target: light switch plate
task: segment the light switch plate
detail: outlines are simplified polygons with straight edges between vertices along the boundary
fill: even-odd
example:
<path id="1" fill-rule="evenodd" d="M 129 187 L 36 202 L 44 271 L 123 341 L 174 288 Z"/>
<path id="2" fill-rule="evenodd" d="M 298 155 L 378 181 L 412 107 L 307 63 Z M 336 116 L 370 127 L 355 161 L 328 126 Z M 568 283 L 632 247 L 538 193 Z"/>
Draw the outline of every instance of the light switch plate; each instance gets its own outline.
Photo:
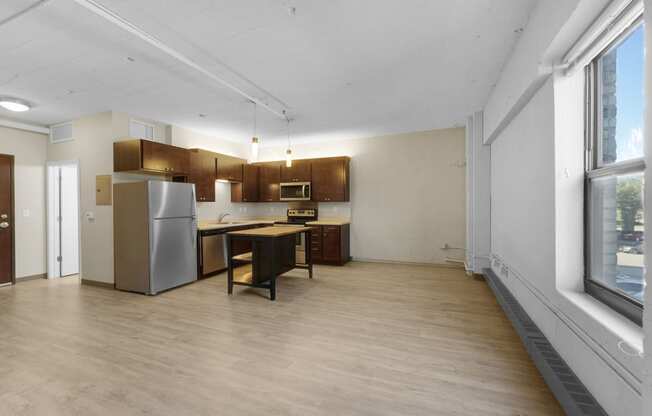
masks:
<path id="1" fill-rule="evenodd" d="M 23 209 L 22 212 L 22 216 L 25 217 L 29 217 L 30 215 L 30 210 L 28 209 Z"/>

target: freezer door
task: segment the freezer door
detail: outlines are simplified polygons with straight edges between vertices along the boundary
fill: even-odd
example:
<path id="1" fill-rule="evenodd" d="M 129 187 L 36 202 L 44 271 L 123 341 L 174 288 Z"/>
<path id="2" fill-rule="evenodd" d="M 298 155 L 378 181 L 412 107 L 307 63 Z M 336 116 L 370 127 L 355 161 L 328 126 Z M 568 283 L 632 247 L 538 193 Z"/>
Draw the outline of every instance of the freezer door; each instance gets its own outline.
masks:
<path id="1" fill-rule="evenodd" d="M 197 280 L 197 265 L 196 238 L 197 232 L 195 220 L 191 217 L 174 218 L 156 219 L 151 222 L 150 235 L 150 289 L 152 294 Z"/>
<path id="2" fill-rule="evenodd" d="M 150 220 L 162 218 L 195 217 L 196 213 L 195 192 L 194 184 L 157 181 L 148 181 L 149 193 L 149 200 Z"/>

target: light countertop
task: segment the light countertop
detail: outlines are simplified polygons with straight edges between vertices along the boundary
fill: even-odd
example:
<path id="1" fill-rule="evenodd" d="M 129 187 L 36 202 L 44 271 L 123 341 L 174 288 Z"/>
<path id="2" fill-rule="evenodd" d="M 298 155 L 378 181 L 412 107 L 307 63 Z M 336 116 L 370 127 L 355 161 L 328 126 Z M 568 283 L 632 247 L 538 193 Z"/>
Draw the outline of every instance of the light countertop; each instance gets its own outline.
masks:
<path id="1" fill-rule="evenodd" d="M 274 224 L 274 220 L 250 220 L 239 220 L 227 221 L 223 223 L 219 223 L 216 221 L 198 221 L 198 230 L 200 231 L 226 229 L 244 226 L 265 224 L 266 225 L 270 225 Z"/>
<path id="2" fill-rule="evenodd" d="M 285 226 L 281 227 L 269 226 L 271 227 L 266 227 L 243 230 L 227 232 L 230 235 L 244 236 L 255 237 L 280 237 L 303 232 L 306 232 L 308 227 L 300 226 Z"/>
<path id="3" fill-rule="evenodd" d="M 329 225 L 340 226 L 348 224 L 350 224 L 350 220 L 333 218 L 334 219 L 326 219 L 308 222 L 307 221 L 306 225 L 313 226 Z"/>

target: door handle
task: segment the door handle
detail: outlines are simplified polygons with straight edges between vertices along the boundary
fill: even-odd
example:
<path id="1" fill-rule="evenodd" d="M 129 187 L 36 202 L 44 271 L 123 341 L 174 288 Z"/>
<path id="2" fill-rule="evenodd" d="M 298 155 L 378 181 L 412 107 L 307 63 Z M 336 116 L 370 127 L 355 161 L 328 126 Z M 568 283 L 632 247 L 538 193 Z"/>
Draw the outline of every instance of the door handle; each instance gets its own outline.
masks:
<path id="1" fill-rule="evenodd" d="M 9 223 L 5 221 L 6 222 L 0 222 L 0 228 L 5 229 L 9 227 Z"/>

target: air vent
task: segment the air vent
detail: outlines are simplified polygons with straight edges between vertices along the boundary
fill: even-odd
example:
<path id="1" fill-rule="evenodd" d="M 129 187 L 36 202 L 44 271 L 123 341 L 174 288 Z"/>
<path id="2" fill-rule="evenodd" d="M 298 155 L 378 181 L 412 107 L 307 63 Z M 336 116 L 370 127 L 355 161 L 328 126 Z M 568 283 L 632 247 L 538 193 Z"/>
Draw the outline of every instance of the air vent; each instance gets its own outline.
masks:
<path id="1" fill-rule="evenodd" d="M 484 274 L 499 303 L 519 335 L 529 354 L 546 382 L 568 416 L 607 416 L 607 414 L 579 379 L 565 362 L 515 298 L 491 269 L 485 269 Z"/>
<path id="2" fill-rule="evenodd" d="M 129 133 L 130 137 L 143 139 L 154 140 L 154 125 L 149 124 L 135 119 L 131 119 L 129 126 Z"/>
<path id="3" fill-rule="evenodd" d="M 65 142 L 73 140 L 73 131 L 71 122 L 66 122 L 68 123 L 63 123 L 51 126 L 50 129 L 50 140 L 53 144 Z"/>

